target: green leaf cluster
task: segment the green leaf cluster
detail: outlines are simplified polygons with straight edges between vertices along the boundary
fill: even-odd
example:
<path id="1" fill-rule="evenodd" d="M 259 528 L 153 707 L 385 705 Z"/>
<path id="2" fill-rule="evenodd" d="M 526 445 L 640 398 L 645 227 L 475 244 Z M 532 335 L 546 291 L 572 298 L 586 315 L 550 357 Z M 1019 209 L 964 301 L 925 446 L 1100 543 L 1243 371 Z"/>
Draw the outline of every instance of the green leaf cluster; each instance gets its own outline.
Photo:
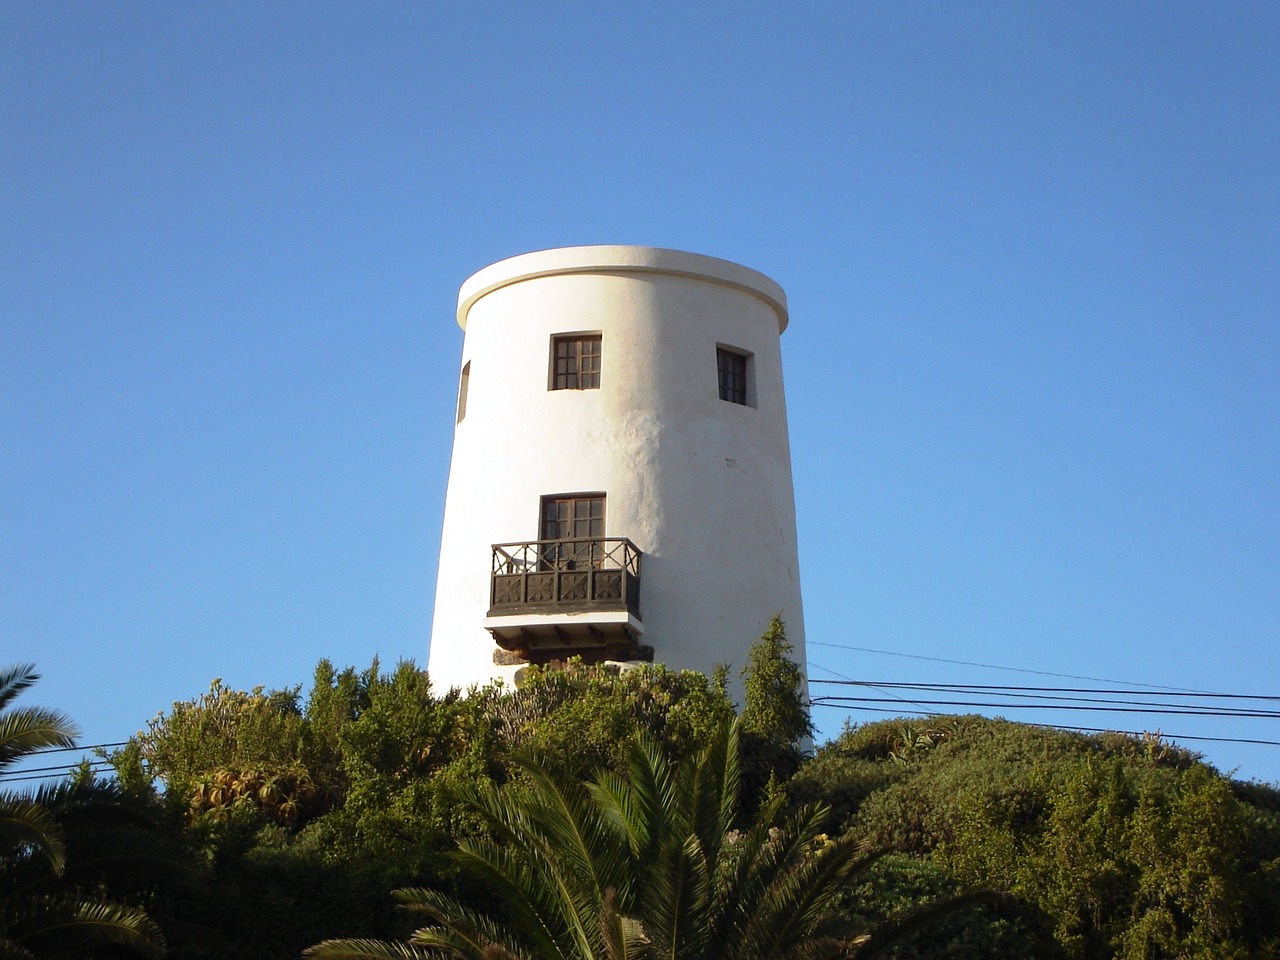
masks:
<path id="1" fill-rule="evenodd" d="M 1021 925 L 1047 932 L 1066 957 L 1135 959 L 1275 956 L 1280 940 L 1280 917 L 1275 912 L 1280 818 L 1189 753 L 1155 741 L 1117 735 L 1087 736 L 974 717 L 886 721 L 853 729 L 823 749 L 792 786 L 799 796 L 827 793 L 838 799 L 842 824 L 877 845 L 895 848 L 963 884 L 1009 891 L 1021 906 Z M 1272 798 L 1276 792 L 1254 785 L 1252 794 Z"/>
<path id="2" fill-rule="evenodd" d="M 557 668 L 532 667 L 515 689 L 491 686 L 478 693 L 484 714 L 493 724 L 496 743 L 504 755 L 535 753 L 581 780 L 599 767 L 625 768 L 631 736 L 639 730 L 654 738 L 672 759 L 691 756 L 706 743 L 709 736 L 735 715 L 726 692 L 723 672 L 710 677 L 694 671 L 674 671 L 662 665 L 631 666 L 625 669 L 615 665 L 589 665 L 573 660 Z"/>
<path id="3" fill-rule="evenodd" d="M 800 667 L 792 658 L 793 648 L 786 636 L 785 624 L 779 615 L 774 615 L 766 630 L 750 651 L 747 664 L 742 670 L 745 698 L 742 714 L 744 798 L 747 809 L 753 809 L 782 792 L 781 784 L 794 776 L 800 768 L 814 730 L 808 710 L 805 679 Z"/>

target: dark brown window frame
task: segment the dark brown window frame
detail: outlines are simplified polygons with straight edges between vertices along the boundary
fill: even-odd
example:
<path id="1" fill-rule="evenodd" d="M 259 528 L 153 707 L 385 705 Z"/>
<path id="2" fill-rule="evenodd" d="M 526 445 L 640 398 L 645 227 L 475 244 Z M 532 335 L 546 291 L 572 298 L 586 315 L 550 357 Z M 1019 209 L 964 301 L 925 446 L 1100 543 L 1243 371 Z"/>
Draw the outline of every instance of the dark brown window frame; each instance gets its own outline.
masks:
<path id="1" fill-rule="evenodd" d="M 752 380 L 753 374 L 753 356 L 750 352 L 718 343 L 716 352 L 717 356 L 717 377 L 719 398 L 724 401 L 746 406 L 755 406 L 755 399 Z"/>
<path id="2" fill-rule="evenodd" d="M 582 492 L 545 495 L 539 499 L 539 539 L 544 543 L 539 560 L 547 568 L 590 566 L 599 561 L 605 536 L 607 511 L 607 498 L 604 492 Z M 551 508 L 558 508 L 559 504 L 568 506 L 567 516 L 555 516 Z M 563 510 L 556 509 L 555 513 L 564 514 Z"/>
<path id="3" fill-rule="evenodd" d="M 602 358 L 602 335 L 599 331 L 556 334 L 551 337 L 549 390 L 561 390 L 600 389 Z"/>
<path id="4" fill-rule="evenodd" d="M 605 492 L 591 491 L 587 492 L 561 493 L 541 496 L 539 506 L 539 537 L 543 540 L 558 540 L 603 538 L 605 534 L 607 499 Z M 550 517 L 548 508 L 558 504 L 569 505 L 569 517 Z M 553 529 L 549 524 L 566 524 L 570 525 L 567 531 Z M 580 506 L 586 507 L 586 516 L 578 516 Z M 576 529 L 576 525 L 584 522 L 588 525 L 585 530 Z M 598 503 L 598 514 L 594 509 Z"/>

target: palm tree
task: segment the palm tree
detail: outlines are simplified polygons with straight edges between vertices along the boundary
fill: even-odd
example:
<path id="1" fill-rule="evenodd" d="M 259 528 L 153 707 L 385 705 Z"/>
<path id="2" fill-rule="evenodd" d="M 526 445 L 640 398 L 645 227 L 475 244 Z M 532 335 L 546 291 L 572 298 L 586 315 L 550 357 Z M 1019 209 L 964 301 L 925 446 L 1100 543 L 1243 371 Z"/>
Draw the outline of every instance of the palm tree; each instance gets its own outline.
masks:
<path id="1" fill-rule="evenodd" d="M 31 664 L 20 664 L 0 672 L 0 778 L 6 769 L 22 758 L 42 749 L 73 747 L 78 731 L 70 719 L 60 712 L 36 707 L 9 709 L 10 703 L 39 678 Z M 6 792 L 0 795 L 0 849 L 7 858 L 10 851 L 29 849 L 33 855 L 44 858 L 55 871 L 63 867 L 63 850 L 60 831 L 47 810 L 33 801 Z"/>
<path id="2" fill-rule="evenodd" d="M 44 787 L 32 793 L 0 789 L 0 960 L 28 960 L 72 954 L 91 955 L 94 949 L 111 947 L 139 957 L 163 957 L 163 936 L 142 910 L 88 896 L 68 882 L 68 850 L 96 837 L 113 841 L 129 834 L 104 828 L 102 821 L 132 821 L 115 786 L 88 781 Z M 39 750 L 74 746 L 77 729 L 61 712 L 40 708 L 11 708 L 12 701 L 39 678 L 31 664 L 20 664 L 0 672 L 0 782 L 11 765 Z M 87 818 L 98 822 L 91 831 L 77 828 Z"/>
<path id="3" fill-rule="evenodd" d="M 819 832 L 826 810 L 815 806 L 781 817 L 781 797 L 766 805 L 748 828 L 734 830 L 739 790 L 738 727 L 724 727 L 696 759 L 673 769 L 653 740 L 638 736 L 631 744 L 626 776 L 603 771 L 587 784 L 565 782 L 537 763 L 525 763 L 528 790 L 477 789 L 467 798 L 488 824 L 493 838 L 461 842 L 460 859 L 496 895 L 505 909 L 502 917 L 488 915 L 438 891 L 412 888 L 395 892 L 401 904 L 430 918 L 406 943 L 359 940 L 327 940 L 306 951 L 313 960 L 425 957 L 442 953 L 472 960 L 774 960 L 869 957 L 925 922 L 974 901 L 974 895 L 895 918 L 870 933 L 853 930 L 835 908 L 836 898 L 851 875 L 877 858 L 850 836 L 832 840 Z"/>

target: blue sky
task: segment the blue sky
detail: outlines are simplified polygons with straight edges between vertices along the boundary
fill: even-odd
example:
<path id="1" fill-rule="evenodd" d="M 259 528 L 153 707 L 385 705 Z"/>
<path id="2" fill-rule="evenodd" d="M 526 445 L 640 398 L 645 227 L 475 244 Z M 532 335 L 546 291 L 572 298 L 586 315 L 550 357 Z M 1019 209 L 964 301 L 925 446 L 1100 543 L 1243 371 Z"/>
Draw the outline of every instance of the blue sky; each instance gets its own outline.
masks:
<path id="1" fill-rule="evenodd" d="M 783 4 L 46 4 L 0 5 L 0 662 L 35 660 L 46 679 L 26 700 L 60 706 L 79 720 L 90 743 L 124 738 L 173 701 L 198 695 L 215 676 L 235 686 L 306 684 L 315 662 L 425 661 L 461 336 L 452 318 L 458 285 L 482 265 L 531 249 L 599 242 L 668 246 L 733 259 L 774 277 L 788 292 L 793 322 L 783 339 L 812 678 L 1009 684 L 1071 681 L 940 662 L 950 660 L 1223 693 L 1280 695 L 1280 7 L 1267 3 Z M 1279 741 L 1277 721 L 1008 713 L 1020 719 Z M 1239 777 L 1280 781 L 1280 747 L 1184 741 Z M 832 734 L 847 714 L 825 708 L 815 718 Z"/>

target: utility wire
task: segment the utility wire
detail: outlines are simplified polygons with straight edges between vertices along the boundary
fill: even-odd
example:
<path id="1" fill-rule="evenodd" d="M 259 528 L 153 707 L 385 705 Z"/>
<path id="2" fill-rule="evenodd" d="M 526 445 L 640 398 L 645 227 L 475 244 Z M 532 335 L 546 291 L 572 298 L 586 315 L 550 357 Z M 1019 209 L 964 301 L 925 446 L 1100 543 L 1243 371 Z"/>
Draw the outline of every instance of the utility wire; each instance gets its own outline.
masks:
<path id="1" fill-rule="evenodd" d="M 830 673 L 834 674 L 844 682 L 853 683 L 858 682 L 828 667 L 823 666 L 810 662 L 810 666 L 816 667 Z M 922 704 L 907 700 L 904 698 L 899 698 L 904 704 L 908 704 L 916 706 L 927 715 L 939 715 L 930 711 Z M 810 684 L 817 682 L 828 682 L 835 683 L 841 681 L 822 681 L 808 680 Z"/>
<path id="2" fill-rule="evenodd" d="M 1196 736 L 1168 733 L 1157 731 L 1157 735 L 1166 740 L 1186 740 L 1231 743 L 1280 746 L 1280 741 L 1275 741 L 1255 739 Z M 1044 723 L 1026 722 L 1024 725 L 1071 732 L 1116 733 L 1137 737 L 1147 735 L 1150 731 L 1117 730 L 1110 728 L 1079 727 Z M 896 713 L 892 708 L 857 706 L 829 703 L 815 703 L 813 705 L 831 709 L 885 713 Z"/>
<path id="3" fill-rule="evenodd" d="M 103 759 L 94 759 L 90 760 L 86 758 L 58 765 L 41 767 L 23 767 L 16 770 L 11 774 L 0 773 L 0 780 L 6 784 L 26 781 L 52 779 L 61 775 L 68 775 L 83 762 L 88 762 L 92 772 L 101 772 L 110 768 L 110 761 Z M 121 741 L 79 746 L 42 748 L 30 751 L 26 756 L 45 756 L 53 754 L 72 752 L 87 753 L 95 750 L 125 746 L 128 741 Z M 65 774 L 58 773 L 63 770 Z"/>
<path id="4" fill-rule="evenodd" d="M 811 679 L 809 683 L 817 683 L 906 689 L 939 690 L 965 690 L 978 691 L 982 690 L 1005 691 L 1055 691 L 1065 693 L 1090 693 L 1135 696 L 1150 696 L 1165 695 L 1141 690 L 1094 688 L 1044 687 L 1038 686 L 935 683 L 866 681 L 844 678 L 840 680 Z M 1215 693 L 1196 693 L 1186 692 L 1186 696 L 1206 698 L 1280 701 L 1280 696 Z"/>
<path id="5" fill-rule="evenodd" d="M 915 703 L 927 717 L 941 715 L 925 706 L 960 705 L 934 700 L 906 701 L 891 692 L 897 690 L 930 693 L 953 692 L 978 696 L 1001 693 L 1027 700 L 1055 700 L 1060 702 L 1049 705 L 1029 702 L 1002 704 L 988 702 L 963 704 L 985 708 L 1087 710 L 1106 712 L 1157 713 L 1162 703 L 1143 700 L 1083 700 L 1063 694 L 1090 693 L 1124 697 L 1149 697 L 1159 695 L 1143 690 L 1108 688 L 1045 687 L 1024 685 L 901 683 L 855 680 L 827 667 L 811 662 L 811 666 L 841 678 L 837 680 L 810 678 L 809 685 L 862 686 L 890 693 L 897 701 Z M 812 645 L 855 650 L 941 662 L 1011 671 L 1140 687 L 1182 695 L 1187 698 L 1276 702 L 1280 696 L 1229 694 L 1023 669 L 919 656 L 845 645 L 816 642 Z M 809 701 L 813 707 L 884 713 L 898 712 L 890 707 L 860 705 L 869 702 L 890 703 L 888 699 L 857 698 L 818 696 Z M 1260 711 L 1253 713 L 1229 707 L 1196 713 L 1192 709 L 1206 704 L 1171 704 L 1171 713 L 1236 718 L 1275 719 L 1280 714 Z M 1260 739 L 1163 734 L 1168 739 L 1280 746 L 1280 741 Z M 1087 732 L 1105 732 L 1105 728 L 1097 728 L 1040 723 L 1029 723 L 1036 727 Z M 1070 706 L 1076 702 L 1091 702 L 1126 708 L 1110 711 L 1104 706 L 1090 708 Z M 1134 736 L 1143 735 L 1134 731 L 1114 731 Z M 1040 693 L 1060 695 L 1039 697 Z"/>
<path id="6" fill-rule="evenodd" d="M 97 760 L 77 761 L 53 766 L 37 767 L 26 767 L 16 770 L 15 774 L 22 775 L 50 771 L 68 770 L 80 766 L 82 762 L 87 762 L 91 765 L 108 764 L 111 762 L 102 758 Z M 5 774 L 0 774 L 0 777 L 8 778 Z"/>
<path id="7" fill-rule="evenodd" d="M 1144 709 L 1161 713 L 1160 708 L 1168 708 L 1174 712 L 1187 712 L 1194 709 L 1205 709 L 1208 705 L 1196 702 L 1171 703 L 1163 700 L 1158 701 L 1069 696 L 1062 693 L 1024 693 L 1023 690 L 1052 690 L 1056 688 L 970 685 L 817 680 L 810 683 L 843 686 L 856 686 L 888 692 L 896 688 L 931 693 L 954 693 L 973 696 L 994 696 L 998 694 L 1013 696 L 1030 701 L 1053 701 L 1060 704 L 1098 704 L 1133 707 L 1139 712 Z M 1228 717 L 1280 719 L 1280 711 L 1267 711 L 1257 707 L 1246 708 L 1231 706 L 1221 706 L 1205 714 Z M 1213 699 L 1280 701 L 1280 697 L 1217 694 L 1211 695 L 1185 694 L 1184 697 L 1196 700 Z M 1090 690 L 1079 688 L 1065 688 L 1071 692 L 1094 693 L 1148 697 L 1170 697 L 1167 693 L 1115 690 Z M 1040 704 L 1030 703 L 1015 705 L 1033 708 Z M 1079 709 L 1097 709 L 1083 706 Z"/>
<path id="8" fill-rule="evenodd" d="M 816 646 L 935 662 L 1038 675 L 1106 683 L 1125 684 L 1163 690 L 1193 693 L 1204 693 L 1208 692 L 1192 689 L 1076 675 L 950 659 L 925 656 L 858 646 L 816 641 L 806 641 L 806 647 Z"/>
<path id="9" fill-rule="evenodd" d="M 48 748 L 41 748 L 30 751 L 30 755 L 34 755 L 76 751 L 87 751 L 101 748 L 125 746 L 129 741 L 116 742 L 79 746 Z"/>
<path id="10" fill-rule="evenodd" d="M 65 770 L 65 774 L 49 773 L 38 773 L 30 771 L 17 771 L 18 775 L 11 776 L 7 775 L 0 775 L 0 782 L 5 784 L 36 780 L 48 780 L 56 777 L 69 775 L 78 764 L 74 764 L 64 768 L 44 768 L 49 770 L 60 769 Z M 112 769 L 108 761 L 94 761 L 89 764 L 90 773 L 99 773 Z"/>
<path id="11" fill-rule="evenodd" d="M 1177 710 L 1209 706 L 1201 703 L 1170 703 L 1159 701 L 1145 701 L 1123 700 L 1094 697 L 1081 697 L 1009 693 L 1005 693 L 1029 701 L 1049 701 L 1066 706 L 1075 703 L 1121 705 L 1149 709 L 1156 712 L 1160 708 L 1169 708 Z M 1218 707 L 1211 713 L 1215 715 L 1226 716 L 1266 717 L 1280 719 L 1280 711 L 1270 711 L 1254 710 L 1238 707 Z M 982 696 L 996 696 L 996 691 L 967 690 L 955 691 L 936 690 L 923 692 L 945 693 L 952 692 L 963 695 Z M 1022 705 L 1033 707 L 1040 706 L 1035 702 L 1028 702 Z M 878 687 L 885 693 L 890 691 Z"/>
<path id="12" fill-rule="evenodd" d="M 951 706 L 1010 709 L 1065 710 L 1088 712 L 1104 712 L 1221 717 L 1226 718 L 1269 719 L 1280 719 L 1280 713 L 1272 711 L 1238 711 L 1206 710 L 1189 707 L 1160 708 L 1147 705 L 1131 706 L 1098 706 L 1055 703 L 1013 703 L 961 700 L 922 700 L 918 702 L 934 706 Z M 816 705 L 825 705 L 843 702 L 883 703 L 895 701 L 899 698 L 872 697 L 832 696 L 810 699 Z"/>
<path id="13" fill-rule="evenodd" d="M 1280 719 L 1280 711 L 1230 706 L 1212 706 L 1195 700 L 1212 700 L 1280 702 L 1280 696 L 1189 692 L 1175 693 L 1119 688 L 1095 688 L 1034 686 L 871 681 L 855 680 L 819 664 L 810 664 L 818 669 L 838 675 L 838 680 L 810 678 L 810 686 L 854 686 L 880 690 L 896 701 L 914 704 L 927 712 L 927 706 L 988 707 L 1006 709 L 1074 709 L 1099 712 L 1165 713 L 1251 719 Z M 920 699 L 910 699 L 894 694 L 893 689 L 918 693 L 954 693 L 976 697 L 991 697 L 1000 694 L 1019 698 L 1020 702 L 963 701 Z M 835 701 L 889 702 L 887 698 L 848 697 L 833 694 L 810 698 L 814 705 L 833 705 Z M 1181 698 L 1183 702 L 1117 699 L 1121 697 L 1150 697 Z M 1106 695 L 1102 697 L 1078 697 L 1067 694 L 1090 693 Z M 1073 704 L 1095 704 L 1099 706 L 1073 706 Z M 1171 688 L 1156 688 L 1165 692 Z M 1046 704 L 1032 701 L 1052 701 Z"/>

